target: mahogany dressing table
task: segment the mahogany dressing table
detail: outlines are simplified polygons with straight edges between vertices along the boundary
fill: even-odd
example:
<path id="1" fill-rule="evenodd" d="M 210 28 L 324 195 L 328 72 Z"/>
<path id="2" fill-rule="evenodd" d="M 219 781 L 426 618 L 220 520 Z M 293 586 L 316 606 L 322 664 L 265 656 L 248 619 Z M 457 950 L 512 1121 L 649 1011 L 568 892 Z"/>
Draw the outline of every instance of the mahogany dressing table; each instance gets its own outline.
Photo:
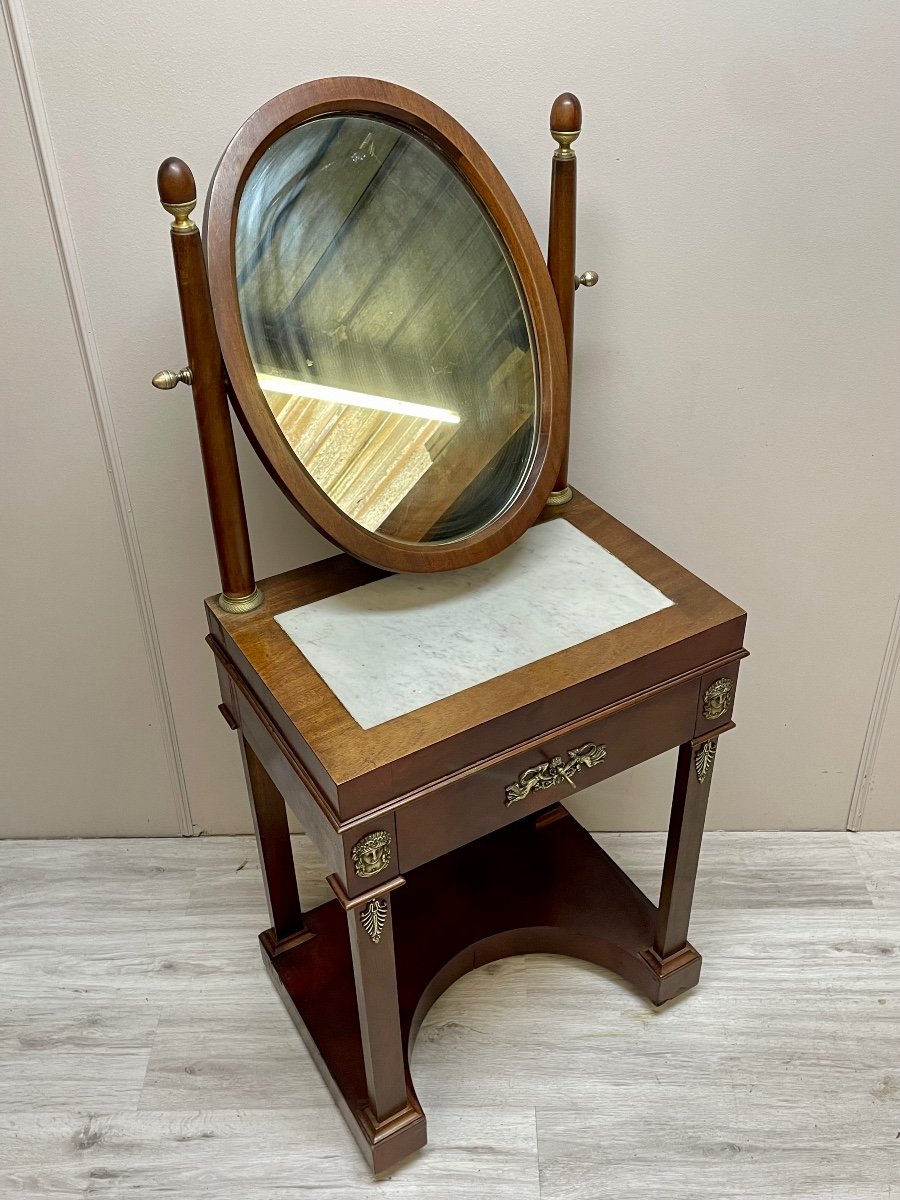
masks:
<path id="1" fill-rule="evenodd" d="M 170 158 L 159 168 L 160 199 L 174 217 L 171 233 L 189 366 L 154 377 L 156 387 L 192 386 L 223 591 L 205 604 L 226 722 L 238 732 L 272 924 L 260 937 L 264 965 L 366 1157 L 381 1172 L 426 1143 L 426 1122 L 409 1073 L 410 1047 L 429 1005 L 461 974 L 503 956 L 539 951 L 579 957 L 615 971 L 658 1005 L 696 985 L 702 960 L 686 938 L 703 826 L 718 738 L 730 728 L 746 613 L 571 488 L 566 477 L 574 291 L 597 276 L 575 276 L 575 141 L 581 106 L 567 93 L 554 102 L 549 251 L 546 266 L 527 221 L 488 156 L 451 117 L 417 94 L 380 81 L 337 77 L 295 87 L 257 110 L 228 146 L 209 189 L 203 237 L 191 217 L 197 192 L 186 164 Z M 566 796 L 674 747 L 680 747 L 659 906 L 652 904 L 565 810 Z M 284 493 L 345 553 L 256 583 L 228 406 L 228 401 Z M 288 831 L 287 807 L 295 813 L 327 864 L 334 900 L 306 912 L 301 908 Z"/>

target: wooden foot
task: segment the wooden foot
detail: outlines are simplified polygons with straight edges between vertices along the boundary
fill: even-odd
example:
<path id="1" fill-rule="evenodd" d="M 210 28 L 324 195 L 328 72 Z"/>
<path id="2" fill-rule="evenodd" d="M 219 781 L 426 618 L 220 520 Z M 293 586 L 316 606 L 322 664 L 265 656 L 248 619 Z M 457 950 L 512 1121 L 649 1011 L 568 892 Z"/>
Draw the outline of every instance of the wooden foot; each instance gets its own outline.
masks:
<path id="1" fill-rule="evenodd" d="M 642 956 L 656 976 L 658 982 L 654 991 L 648 991 L 648 998 L 658 1007 L 695 986 L 699 979 L 702 962 L 701 956 L 689 943 L 680 950 L 665 960 L 659 958 L 652 947 L 642 952 Z"/>
<path id="2" fill-rule="evenodd" d="M 370 973 L 365 940 L 372 941 L 361 922 L 358 897 L 347 910 L 340 898 L 305 914 L 311 938 L 275 956 L 263 941 L 264 960 L 284 1002 L 374 1171 L 384 1171 L 426 1142 L 426 1123 L 409 1075 L 409 1051 L 428 1008 L 447 987 L 470 970 L 500 958 L 530 952 L 552 952 L 584 959 L 617 972 L 656 1005 L 694 986 L 699 976 L 701 957 L 686 945 L 677 960 L 657 961 L 650 950 L 658 917 L 655 906 L 570 816 L 557 807 L 538 818 L 524 820 L 411 871 L 389 899 L 395 963 L 396 1009 L 405 1093 L 403 1106 L 391 1116 L 384 1113 L 396 1099 L 397 1073 L 391 1047 L 395 1045 L 388 971 Z M 376 1049 L 382 1035 L 389 1054 L 383 1083 Z M 382 1117 L 375 1116 L 371 1096 L 373 1079 Z M 358 1002 L 357 976 L 363 978 L 363 999 Z"/>

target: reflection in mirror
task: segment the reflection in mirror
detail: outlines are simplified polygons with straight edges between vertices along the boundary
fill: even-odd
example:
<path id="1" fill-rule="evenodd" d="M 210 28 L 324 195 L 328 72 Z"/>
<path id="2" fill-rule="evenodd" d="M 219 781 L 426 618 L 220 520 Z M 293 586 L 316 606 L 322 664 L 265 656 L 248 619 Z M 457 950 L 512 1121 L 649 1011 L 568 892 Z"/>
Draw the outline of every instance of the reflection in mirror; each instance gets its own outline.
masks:
<path id="1" fill-rule="evenodd" d="M 285 438 L 308 473 L 341 510 L 366 529 L 407 542 L 444 542 L 474 533 L 503 512 L 518 494 L 533 457 L 538 399 L 530 326 L 511 263 L 487 214 L 459 175 L 427 141 L 388 121 L 354 115 L 321 117 L 288 131 L 265 151 L 249 175 L 240 200 L 235 237 L 235 265 L 241 313 L 250 354 L 263 394 Z"/>

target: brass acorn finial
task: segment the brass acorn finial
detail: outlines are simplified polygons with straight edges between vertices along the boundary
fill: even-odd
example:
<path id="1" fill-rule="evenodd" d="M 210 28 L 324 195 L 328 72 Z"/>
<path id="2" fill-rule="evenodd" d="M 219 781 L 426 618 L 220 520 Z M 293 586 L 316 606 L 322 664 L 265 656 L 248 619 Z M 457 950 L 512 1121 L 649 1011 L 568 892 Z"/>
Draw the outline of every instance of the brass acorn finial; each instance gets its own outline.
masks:
<path id="1" fill-rule="evenodd" d="M 158 170 L 157 179 L 158 191 L 162 205 L 174 218 L 171 230 L 183 234 L 193 233 L 198 227 L 189 217 L 197 203 L 196 186 L 192 173 L 186 163 L 174 156 L 163 161 Z"/>
<path id="2" fill-rule="evenodd" d="M 553 156 L 558 159 L 573 159 L 575 155 L 571 145 L 581 132 L 582 112 L 580 102 L 574 94 L 566 92 L 557 97 L 551 109 L 550 120 L 550 134 L 558 142 L 558 146 Z"/>

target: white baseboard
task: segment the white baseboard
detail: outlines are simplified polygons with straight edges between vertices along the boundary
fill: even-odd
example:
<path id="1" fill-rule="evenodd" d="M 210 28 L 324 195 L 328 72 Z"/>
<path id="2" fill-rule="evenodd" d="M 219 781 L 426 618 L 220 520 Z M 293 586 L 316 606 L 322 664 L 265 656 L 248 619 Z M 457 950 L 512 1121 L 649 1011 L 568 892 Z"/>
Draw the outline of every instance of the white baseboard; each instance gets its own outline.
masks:
<path id="1" fill-rule="evenodd" d="M 900 662 L 900 597 L 898 597 L 881 671 L 879 677 L 853 790 L 847 824 L 847 829 L 856 832 L 862 828 L 866 804 L 872 787 L 878 750 L 888 709 Z"/>

